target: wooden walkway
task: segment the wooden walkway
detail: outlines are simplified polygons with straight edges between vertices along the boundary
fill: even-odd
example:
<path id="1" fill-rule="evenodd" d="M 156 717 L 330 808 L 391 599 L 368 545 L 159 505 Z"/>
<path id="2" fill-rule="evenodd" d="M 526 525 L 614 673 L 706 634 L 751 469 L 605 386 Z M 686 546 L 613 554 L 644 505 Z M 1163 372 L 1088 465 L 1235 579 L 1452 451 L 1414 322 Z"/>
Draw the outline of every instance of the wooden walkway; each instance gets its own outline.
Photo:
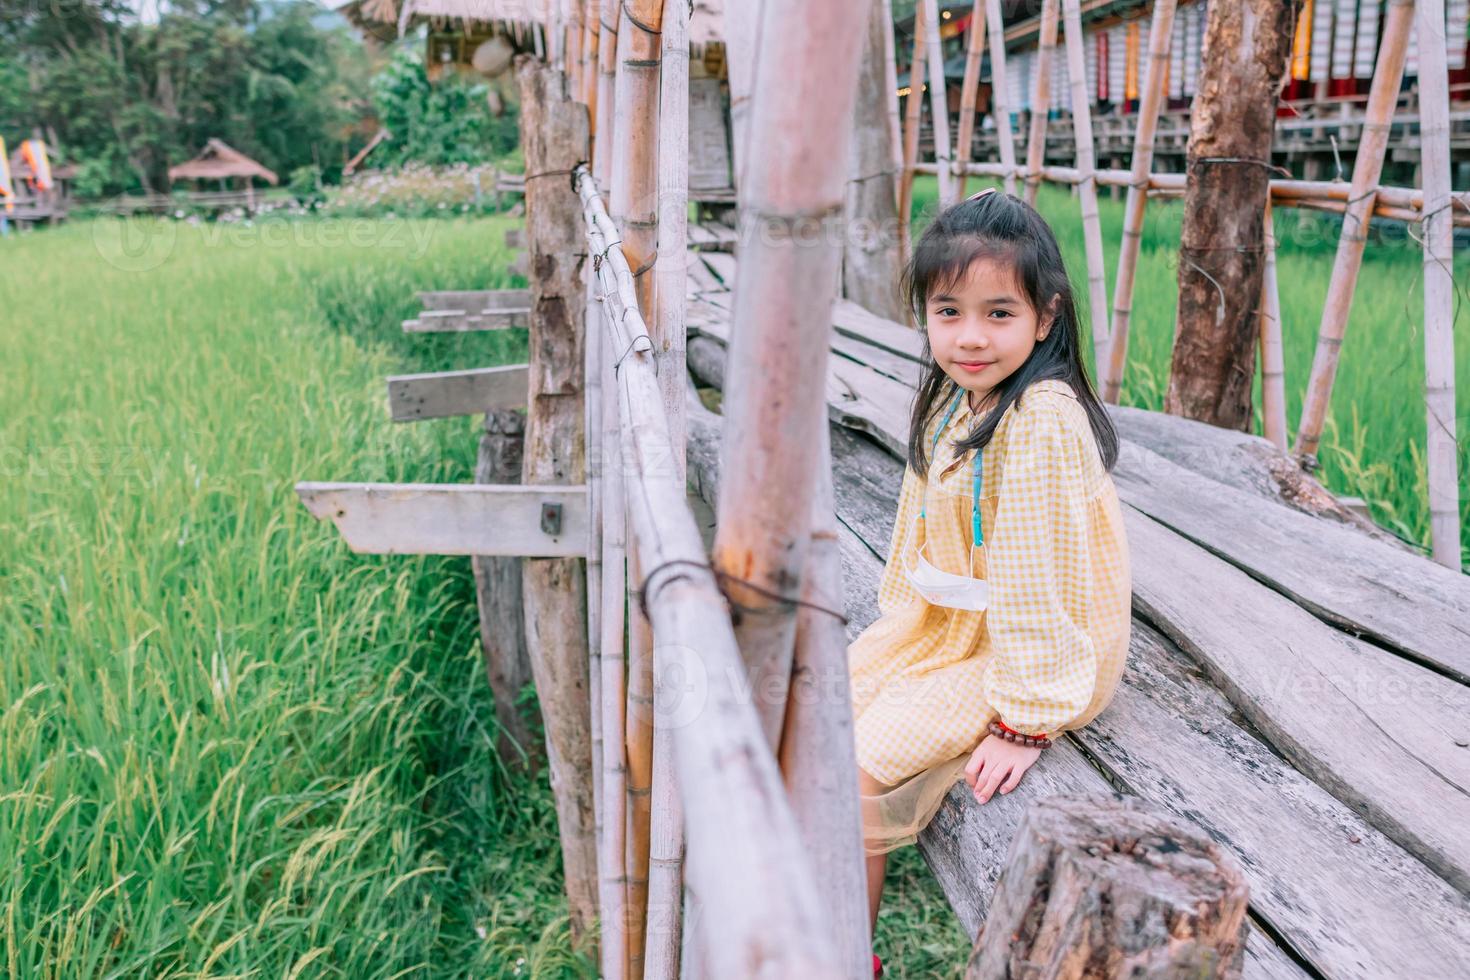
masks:
<path id="1" fill-rule="evenodd" d="M 1094 723 L 1066 735 L 1014 793 L 980 805 L 960 782 L 918 843 L 972 939 L 978 931 L 1021 812 L 1037 796 L 1115 791 L 1140 796 L 1196 823 L 1239 859 L 1251 883 L 1251 929 L 1245 969 L 1248 977 L 1470 977 L 1470 578 L 1436 564 L 1350 513 L 1265 440 L 1147 411 L 1110 407 L 1124 444 L 1113 476 L 1124 504 L 1132 561 L 1135 619 L 1129 664 L 1115 699 Z M 908 407 L 923 342 L 916 332 L 838 300 L 827 392 L 851 637 L 876 618 L 876 587 L 888 554 L 907 438 Z M 708 386 L 721 388 L 735 266 L 730 254 L 690 252 L 688 360 L 691 372 Z M 690 397 L 689 478 L 712 507 L 718 486 L 719 417 Z"/>

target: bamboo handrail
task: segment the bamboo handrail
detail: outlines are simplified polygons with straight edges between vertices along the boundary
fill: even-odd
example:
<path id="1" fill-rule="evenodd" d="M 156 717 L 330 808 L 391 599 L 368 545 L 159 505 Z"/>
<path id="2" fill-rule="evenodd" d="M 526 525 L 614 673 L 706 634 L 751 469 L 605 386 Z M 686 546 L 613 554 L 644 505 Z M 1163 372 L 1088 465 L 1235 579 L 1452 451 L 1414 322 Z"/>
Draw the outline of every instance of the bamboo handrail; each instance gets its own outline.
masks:
<path id="1" fill-rule="evenodd" d="M 1390 0 L 1371 88 L 1366 121 L 1355 157 L 1351 190 L 1319 329 L 1319 334 L 1294 450 L 1300 457 L 1315 457 L 1326 416 L 1343 337 L 1367 237 L 1367 224 L 1376 202 L 1376 193 L 1390 130 L 1389 118 L 1399 91 L 1410 29 L 1413 21 L 1413 0 Z"/>
<path id="2" fill-rule="evenodd" d="M 1157 0 L 1153 8 L 1149 46 L 1149 59 L 1135 136 L 1130 182 L 1125 207 L 1124 227 L 1116 281 L 1112 299 L 1113 313 L 1109 335 L 1107 356 L 1098 366 L 1102 399 L 1117 405 L 1125 363 L 1135 275 L 1147 198 L 1146 187 L 1152 166 L 1154 131 L 1163 101 L 1163 83 L 1167 70 L 1176 0 Z"/>
<path id="3" fill-rule="evenodd" d="M 1027 147 L 1027 176 L 1024 189 L 1024 201 L 1034 206 L 1040 182 L 1038 172 L 1044 164 L 1046 133 L 1051 97 L 1051 72 L 1058 30 L 1058 0 L 1043 0 L 1035 82 L 1033 90 L 1029 133 Z"/>
<path id="4" fill-rule="evenodd" d="M 744 669 L 724 597 L 706 563 L 698 526 L 687 504 L 685 486 L 668 464 L 673 451 L 652 355 L 639 309 L 624 304 L 634 294 L 630 272 L 616 239 L 605 239 L 606 216 L 594 178 L 580 165 L 573 176 L 582 203 L 597 282 L 606 304 L 609 351 L 623 352 L 615 376 L 631 542 L 650 574 L 639 591 L 653 624 L 661 663 L 695 684 L 701 710 L 685 712 L 673 730 L 676 768 L 689 834 L 685 876 L 712 921 L 719 923 L 719 939 L 704 950 L 713 976 L 741 976 L 755 963 L 774 976 L 842 976 L 825 924 L 816 886 L 776 764 L 753 705 L 741 693 Z"/>

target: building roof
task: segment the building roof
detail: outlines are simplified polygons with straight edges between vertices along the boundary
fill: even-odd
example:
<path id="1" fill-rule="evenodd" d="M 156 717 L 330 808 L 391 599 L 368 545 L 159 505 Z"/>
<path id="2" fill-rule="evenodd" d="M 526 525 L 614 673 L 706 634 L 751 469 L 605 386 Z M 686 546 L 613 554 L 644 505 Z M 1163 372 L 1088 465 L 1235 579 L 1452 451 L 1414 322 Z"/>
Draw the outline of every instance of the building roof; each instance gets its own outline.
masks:
<path id="1" fill-rule="evenodd" d="M 523 25 L 550 23 L 560 9 L 566 17 L 569 0 L 348 0 L 336 9 L 360 30 L 386 40 L 392 38 L 417 20 L 452 20 Z M 723 39 L 723 0 L 694 0 L 689 32 L 691 46 L 698 47 Z"/>
<path id="2" fill-rule="evenodd" d="M 211 138 L 198 156 L 188 162 L 168 168 L 168 177 L 170 182 L 183 179 L 221 179 L 229 177 L 258 177 L 273 185 L 279 183 L 277 174 L 217 138 Z"/>

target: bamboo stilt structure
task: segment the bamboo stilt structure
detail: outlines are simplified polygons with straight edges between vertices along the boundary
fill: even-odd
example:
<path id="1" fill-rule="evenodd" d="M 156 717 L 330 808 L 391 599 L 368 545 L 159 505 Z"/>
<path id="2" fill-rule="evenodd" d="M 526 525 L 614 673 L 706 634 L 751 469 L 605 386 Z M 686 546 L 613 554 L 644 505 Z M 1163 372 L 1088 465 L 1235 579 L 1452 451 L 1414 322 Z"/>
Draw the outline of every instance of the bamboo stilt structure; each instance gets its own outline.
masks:
<path id="1" fill-rule="evenodd" d="M 1005 29 L 999 0 L 985 0 L 987 27 L 990 43 L 992 90 L 992 112 L 1000 151 L 1001 163 L 1005 170 L 1003 177 L 1006 194 L 1014 194 L 1016 189 L 1014 137 L 1012 131 L 1006 84 Z"/>
<path id="2" fill-rule="evenodd" d="M 924 42 L 927 48 L 926 58 L 929 80 L 929 95 L 936 164 L 938 168 L 939 198 L 942 207 L 955 203 L 953 161 L 950 137 L 947 83 L 940 34 L 940 22 L 937 0 L 921 0 L 925 9 L 924 24 Z"/>
<path id="3" fill-rule="evenodd" d="M 670 461 L 680 482 L 684 482 L 686 432 L 685 295 L 688 200 L 688 103 L 689 93 L 688 6 L 678 2 L 665 5 L 661 28 L 658 152 L 659 251 L 655 264 L 655 313 L 650 332 L 673 456 Z M 684 825 L 673 755 L 673 733 L 668 722 L 674 708 L 668 702 L 682 693 L 656 684 L 653 690 L 652 790 L 644 980 L 674 980 L 679 976 L 682 936 Z M 652 649 L 655 676 L 668 677 L 667 664 L 659 661 L 659 648 Z"/>
<path id="4" fill-rule="evenodd" d="M 1097 195 L 1096 166 L 1090 100 L 1087 92 L 1085 52 L 1080 13 L 1080 0 L 1061 0 L 1073 114 L 1079 196 L 1087 269 L 1089 314 L 1093 339 L 1095 368 L 1101 365 L 1109 331 L 1108 326 L 1105 260 Z"/>
<path id="5" fill-rule="evenodd" d="M 780 752 L 781 767 L 807 852 L 813 859 L 824 906 L 829 912 L 846 976 L 863 977 L 871 967 L 872 938 L 870 932 L 854 737 L 854 722 L 848 678 L 846 633 L 841 619 L 812 607 L 841 611 L 844 605 L 838 523 L 835 517 L 829 430 L 825 425 L 819 428 L 819 444 L 812 458 L 817 465 L 817 484 L 811 500 L 812 533 L 801 599 L 809 604 L 798 613 L 795 658 L 796 687 L 789 701 Z"/>
<path id="6" fill-rule="evenodd" d="M 898 211 L 901 253 L 901 261 L 907 261 L 911 252 L 910 227 L 912 212 L 912 190 L 918 154 L 919 133 L 922 111 L 922 80 L 926 58 L 925 31 L 926 5 L 920 3 L 915 10 L 915 33 L 910 66 L 910 90 L 905 105 L 902 150 L 902 166 L 898 191 Z M 911 311 L 906 314 L 911 319 Z"/>
<path id="7" fill-rule="evenodd" d="M 1329 403 L 1339 355 L 1366 241 L 1369 221 L 1390 132 L 1392 115 L 1401 83 L 1409 33 L 1414 20 L 1413 0 L 1389 0 L 1381 44 L 1372 82 L 1361 139 L 1355 155 L 1350 195 L 1319 329 L 1319 335 L 1294 449 L 1298 456 L 1315 458 Z"/>
<path id="8" fill-rule="evenodd" d="M 724 414 L 722 481 L 712 564 L 728 575 L 727 594 L 740 616 L 735 628 L 769 746 L 778 746 L 790 681 L 796 618 L 793 604 L 805 571 L 810 526 L 809 502 L 815 478 L 810 453 L 826 420 L 824 387 L 801 380 L 826 376 L 832 305 L 840 260 L 845 161 L 829 148 L 848 145 L 865 18 L 852 18 L 843 0 L 765 0 L 761 33 L 764 45 L 755 80 L 747 159 L 757 160 L 739 191 L 742 215 L 740 273 L 734 301 Z M 822 24 L 820 35 L 809 36 L 800 23 Z"/>
<path id="9" fill-rule="evenodd" d="M 1135 136 L 1130 181 L 1126 203 L 1123 236 L 1113 297 L 1112 324 L 1109 334 L 1107 356 L 1099 366 L 1102 399 L 1107 403 L 1118 404 L 1126 353 L 1136 268 L 1141 242 L 1147 196 L 1146 191 L 1152 164 L 1154 133 L 1163 100 L 1176 0 L 1157 0 L 1153 7 L 1149 47 L 1149 58 Z"/>
<path id="10" fill-rule="evenodd" d="M 966 63 L 962 85 L 961 103 L 956 152 L 956 199 L 963 199 L 966 195 L 967 171 L 964 166 L 971 160 L 973 143 L 975 107 L 986 34 L 986 29 L 983 8 L 983 0 L 976 0 L 973 4 L 967 41 Z"/>
<path id="11" fill-rule="evenodd" d="M 635 0 L 620 5 L 613 128 L 618 135 L 612 150 L 610 213 L 620 232 L 623 252 L 632 268 L 639 309 L 656 310 L 653 266 L 657 250 L 658 222 L 658 139 L 661 62 L 659 37 L 664 0 Z M 653 638 L 650 624 L 635 605 L 629 611 L 627 732 L 628 776 L 626 787 L 629 810 L 628 861 L 628 976 L 643 976 L 650 848 L 653 751 Z M 629 555 L 629 580 L 634 589 L 644 576 L 636 552 Z"/>
<path id="12" fill-rule="evenodd" d="M 835 978 L 842 975 L 815 884 L 772 753 L 768 749 L 759 716 L 745 694 L 742 659 L 729 618 L 727 602 L 705 562 L 700 532 L 686 503 L 686 487 L 667 464 L 673 454 L 647 332 L 637 304 L 628 262 L 617 244 L 617 230 L 602 207 L 595 180 L 580 166 L 574 174 L 587 222 L 589 250 L 606 256 L 597 269 L 612 351 L 625 352 L 615 379 L 626 472 L 625 487 L 633 543 L 650 575 L 640 591 L 658 639 L 658 656 L 676 674 L 692 680 L 699 702 L 674 728 L 676 769 L 689 832 L 685 876 L 710 920 L 718 924 L 719 938 L 704 949 L 712 976 L 744 976 L 754 963 L 772 975 Z"/>
<path id="13" fill-rule="evenodd" d="M 1460 527 L 1455 400 L 1453 243 L 1450 159 L 1450 130 L 1448 77 L 1444 30 L 1444 0 L 1418 0 L 1416 12 L 1419 62 L 1420 139 L 1423 189 L 1423 240 L 1425 379 L 1427 429 L 1426 450 L 1432 555 L 1434 560 L 1453 569 L 1461 569 Z"/>
<path id="14" fill-rule="evenodd" d="M 1285 407 L 1284 363 L 1274 227 L 1271 201 L 1268 197 L 1263 216 L 1265 257 L 1265 271 L 1262 290 L 1260 328 L 1260 354 L 1263 414 L 1265 436 L 1282 450 L 1286 451 L 1288 438 Z"/>
<path id="15" fill-rule="evenodd" d="M 1034 206 L 1041 181 L 1040 171 L 1045 161 L 1046 134 L 1051 98 L 1052 64 L 1055 54 L 1059 18 L 1057 0 L 1043 0 L 1034 86 L 1033 91 L 1027 147 L 1027 174 L 1024 191 L 1024 201 Z"/>

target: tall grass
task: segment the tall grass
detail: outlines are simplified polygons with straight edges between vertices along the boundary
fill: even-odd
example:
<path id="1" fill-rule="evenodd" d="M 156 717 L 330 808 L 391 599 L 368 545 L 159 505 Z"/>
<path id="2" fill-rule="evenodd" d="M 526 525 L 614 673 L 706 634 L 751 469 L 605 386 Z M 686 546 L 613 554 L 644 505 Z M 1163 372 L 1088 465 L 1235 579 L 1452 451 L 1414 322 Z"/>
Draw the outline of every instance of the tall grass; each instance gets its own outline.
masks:
<path id="1" fill-rule="evenodd" d="M 381 378 L 392 371 L 482 365 L 524 356 L 524 332 L 403 342 L 397 326 L 416 288 L 507 285 L 501 220 L 413 222 L 317 222 L 233 229 L 98 221 L 0 240 L 4 357 L 0 402 L 0 639 L 0 972 L 16 978 L 593 976 L 591 959 L 569 945 L 551 800 L 544 784 L 501 771 L 494 753 L 493 712 L 481 665 L 472 583 L 463 559 L 356 556 L 300 506 L 290 488 L 297 479 L 468 481 L 473 468 L 473 419 L 395 426 L 387 421 Z"/>
<path id="2" fill-rule="evenodd" d="M 1375 224 L 1358 281 L 1319 453 L 1324 483 L 1336 493 L 1364 498 L 1376 522 L 1422 548 L 1430 545 L 1425 440 L 1422 249 L 1406 232 Z M 1182 202 L 1150 202 L 1137 274 L 1126 371 L 1121 403 L 1161 411 L 1168 380 L 1177 300 L 1177 254 L 1183 210 Z M 1288 431 L 1294 441 L 1332 266 L 1340 221 L 1332 216 L 1281 209 L 1275 219 L 1286 381 Z M 1463 561 L 1470 562 L 1470 312 L 1464 287 L 1470 282 L 1470 253 L 1460 248 L 1455 255 L 1457 423 Z M 1079 299 L 1090 369 L 1091 333 L 1086 307 L 1086 265 L 1078 203 L 1067 189 L 1045 185 L 1036 205 L 1055 231 Z M 1122 203 L 1103 196 L 1100 206 L 1109 296 L 1111 300 L 1122 228 Z M 922 227 L 932 217 L 937 197 L 936 179 L 925 176 L 916 181 L 914 219 Z M 1263 434 L 1258 372 L 1254 387 L 1254 433 Z"/>

